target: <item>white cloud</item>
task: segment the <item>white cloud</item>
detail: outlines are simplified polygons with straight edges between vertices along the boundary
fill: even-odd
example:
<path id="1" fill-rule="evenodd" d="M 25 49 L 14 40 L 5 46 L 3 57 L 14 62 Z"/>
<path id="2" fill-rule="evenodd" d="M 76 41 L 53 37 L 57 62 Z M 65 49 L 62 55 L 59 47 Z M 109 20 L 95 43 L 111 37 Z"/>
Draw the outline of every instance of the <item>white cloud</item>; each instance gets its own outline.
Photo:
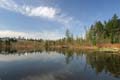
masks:
<path id="1" fill-rule="evenodd" d="M 71 22 L 73 25 L 75 21 L 76 24 L 76 20 L 72 18 L 74 17 L 67 16 L 64 12 L 63 14 L 60 9 L 52 7 L 44 6 L 40 6 L 36 7 L 28 5 L 19 5 L 13 0 L 0 0 L 0 7 L 8 10 L 20 13 L 27 16 L 35 16 L 39 17 L 46 18 L 56 21 L 62 24 L 66 27 L 67 27 L 67 28 L 71 26 Z"/>
<path id="2" fill-rule="evenodd" d="M 47 40 L 45 39 L 54 40 L 60 39 L 64 37 L 64 34 L 60 33 L 57 31 L 52 32 L 48 31 L 38 32 L 28 32 L 30 33 L 24 32 L 20 32 L 7 30 L 4 30 L 0 31 L 0 37 L 23 37 L 28 38 L 39 39 L 43 39 Z"/>
<path id="3" fill-rule="evenodd" d="M 54 18 L 56 14 L 56 9 L 51 8 L 47 7 L 39 7 L 31 9 L 31 11 L 29 15 L 32 16 L 41 16 L 50 18 Z M 29 8 L 29 10 L 30 10 L 30 9 Z"/>
<path id="4" fill-rule="evenodd" d="M 0 0 L 0 7 L 1 7 L 8 10 L 18 12 L 24 15 L 31 16 L 36 16 L 48 18 L 54 18 L 57 14 L 57 9 L 51 7 L 43 6 L 36 7 L 24 5 L 23 6 L 19 5 L 12 0 Z"/>
<path id="5" fill-rule="evenodd" d="M 10 0 L 0 0 L 0 7 L 10 10 L 17 10 L 18 6 L 14 1 Z"/>

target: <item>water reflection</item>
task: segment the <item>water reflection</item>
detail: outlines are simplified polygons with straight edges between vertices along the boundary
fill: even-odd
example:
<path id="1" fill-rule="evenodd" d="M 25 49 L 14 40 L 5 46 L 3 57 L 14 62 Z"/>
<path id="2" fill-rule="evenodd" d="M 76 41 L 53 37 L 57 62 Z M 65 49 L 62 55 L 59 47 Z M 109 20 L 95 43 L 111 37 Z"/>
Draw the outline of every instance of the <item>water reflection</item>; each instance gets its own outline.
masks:
<path id="1" fill-rule="evenodd" d="M 119 80 L 120 78 L 120 55 L 116 54 L 108 53 L 90 52 L 90 53 L 82 51 L 73 51 L 64 49 L 60 50 L 49 49 L 45 50 L 41 50 L 35 51 L 36 50 L 26 51 L 10 50 L 10 49 L 6 51 L 1 51 L 0 58 L 0 80 Z"/>
<path id="2" fill-rule="evenodd" d="M 98 74 L 102 72 L 103 71 L 105 71 L 106 74 L 109 73 L 115 77 L 120 77 L 120 55 L 111 54 L 107 53 L 109 54 L 103 54 L 93 53 L 91 54 L 87 54 L 86 58 L 88 65 L 89 63 L 94 70 L 95 68 L 96 73 Z"/>

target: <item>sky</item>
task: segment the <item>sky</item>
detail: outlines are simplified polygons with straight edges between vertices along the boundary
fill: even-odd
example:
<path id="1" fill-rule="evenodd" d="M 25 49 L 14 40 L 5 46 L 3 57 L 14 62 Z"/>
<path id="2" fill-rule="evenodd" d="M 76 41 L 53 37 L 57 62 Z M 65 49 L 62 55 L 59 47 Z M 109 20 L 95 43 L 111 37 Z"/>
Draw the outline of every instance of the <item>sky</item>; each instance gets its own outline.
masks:
<path id="1" fill-rule="evenodd" d="M 103 21 L 106 20 L 110 19 L 115 13 L 119 16 L 120 16 L 120 0 L 0 0 L 0 37 L 19 37 L 19 36 L 27 38 L 43 39 L 47 39 L 54 40 L 59 39 L 65 37 L 65 33 L 66 29 L 69 29 L 71 33 L 72 33 L 76 36 L 80 36 L 84 37 L 86 29 L 92 24 L 99 20 Z"/>

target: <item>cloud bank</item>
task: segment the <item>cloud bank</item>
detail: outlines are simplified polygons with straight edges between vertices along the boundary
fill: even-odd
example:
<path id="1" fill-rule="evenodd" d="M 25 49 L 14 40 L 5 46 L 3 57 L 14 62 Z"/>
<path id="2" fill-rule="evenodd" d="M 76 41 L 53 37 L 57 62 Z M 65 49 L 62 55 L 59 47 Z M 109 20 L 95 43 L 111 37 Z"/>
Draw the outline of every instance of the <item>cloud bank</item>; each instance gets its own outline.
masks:
<path id="1" fill-rule="evenodd" d="M 27 32 L 20 32 L 7 30 L 4 30 L 0 31 L 0 37 L 13 37 L 11 38 L 15 37 L 19 38 L 17 37 L 22 37 L 30 39 L 30 38 L 37 39 L 51 40 L 55 40 L 63 38 L 65 36 L 63 34 L 58 32 L 59 31 L 50 32 L 50 31 L 36 32 L 29 32 L 31 33 Z"/>
<path id="2" fill-rule="evenodd" d="M 55 17 L 57 14 L 57 9 L 51 7 L 43 6 L 35 7 L 26 5 L 20 6 L 22 5 L 19 5 L 12 0 L 0 0 L 0 7 L 1 7 L 8 10 L 13 11 L 20 13 L 24 15 L 31 16 L 36 16 L 48 18 L 55 18 Z"/>

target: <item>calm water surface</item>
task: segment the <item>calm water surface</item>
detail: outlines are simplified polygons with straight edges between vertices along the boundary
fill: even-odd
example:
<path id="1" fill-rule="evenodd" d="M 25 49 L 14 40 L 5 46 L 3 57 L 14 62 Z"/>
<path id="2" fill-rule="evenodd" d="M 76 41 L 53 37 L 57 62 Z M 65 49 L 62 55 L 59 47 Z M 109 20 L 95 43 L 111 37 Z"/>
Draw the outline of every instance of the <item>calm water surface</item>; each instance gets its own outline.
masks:
<path id="1" fill-rule="evenodd" d="M 32 53 L 27 53 L 17 54 L 19 53 L 11 54 L 0 54 L 0 80 L 120 80 L 120 55 L 108 53 L 82 53 L 84 52 L 78 53 L 67 53 L 49 52 L 34 52 Z"/>

